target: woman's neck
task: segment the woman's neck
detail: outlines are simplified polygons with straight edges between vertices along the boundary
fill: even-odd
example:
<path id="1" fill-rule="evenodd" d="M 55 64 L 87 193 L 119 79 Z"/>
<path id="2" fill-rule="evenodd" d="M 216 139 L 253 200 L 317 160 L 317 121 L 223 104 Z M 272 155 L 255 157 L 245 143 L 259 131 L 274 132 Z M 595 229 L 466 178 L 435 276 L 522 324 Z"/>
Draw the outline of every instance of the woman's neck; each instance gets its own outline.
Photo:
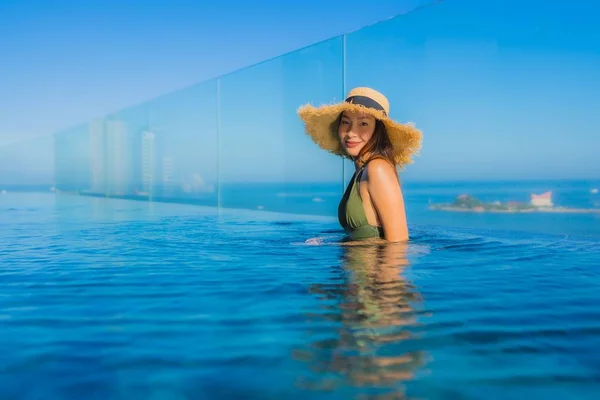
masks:
<path id="1" fill-rule="evenodd" d="M 356 171 L 363 167 L 366 163 L 366 160 L 369 160 L 370 156 L 369 154 L 365 154 L 361 156 L 353 159 Z"/>

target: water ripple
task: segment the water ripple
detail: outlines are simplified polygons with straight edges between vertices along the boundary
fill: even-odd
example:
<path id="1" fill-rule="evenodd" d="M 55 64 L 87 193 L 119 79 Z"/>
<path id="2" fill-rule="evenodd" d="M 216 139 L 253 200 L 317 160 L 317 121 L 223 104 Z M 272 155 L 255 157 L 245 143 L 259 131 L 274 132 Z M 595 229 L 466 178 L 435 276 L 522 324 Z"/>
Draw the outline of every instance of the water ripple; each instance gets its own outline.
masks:
<path id="1" fill-rule="evenodd" d="M 297 246 L 307 238 L 326 234 L 338 242 L 342 236 L 335 223 L 297 219 L 259 219 L 254 216 L 164 205 L 151 208 L 128 202 L 102 202 L 73 198 L 62 203 L 4 207 L 0 219 L 0 322 L 3 334 L 0 343 L 0 398 L 88 398 L 93 392 L 97 398 L 311 398 L 515 398 L 527 393 L 537 397 L 593 398 L 599 387 L 600 356 L 593 350 L 600 335 L 599 280 L 600 244 L 585 239 L 506 232 L 451 230 L 434 227 L 415 227 L 411 244 L 396 246 Z"/>

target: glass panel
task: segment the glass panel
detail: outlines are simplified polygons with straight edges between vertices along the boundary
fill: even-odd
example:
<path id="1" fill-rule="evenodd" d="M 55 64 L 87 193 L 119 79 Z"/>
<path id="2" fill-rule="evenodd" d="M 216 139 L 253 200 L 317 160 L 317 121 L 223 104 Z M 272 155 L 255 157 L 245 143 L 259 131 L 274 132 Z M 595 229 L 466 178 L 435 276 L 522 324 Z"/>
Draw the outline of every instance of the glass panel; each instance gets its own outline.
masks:
<path id="1" fill-rule="evenodd" d="M 150 128 L 139 131 L 136 147 L 137 151 L 136 172 L 137 184 L 136 189 L 140 192 L 152 194 L 155 201 L 168 201 L 217 206 L 217 125 L 218 121 L 217 108 L 217 80 L 212 80 L 162 97 L 151 102 L 150 109 Z"/>
<path id="2" fill-rule="evenodd" d="M 88 124 L 80 124 L 56 133 L 54 137 L 55 187 L 57 191 L 64 193 L 81 193 L 89 190 L 91 181 L 90 156 L 90 143 L 88 131 Z"/>
<path id="3" fill-rule="evenodd" d="M 136 155 L 138 155 L 140 135 L 150 127 L 149 103 L 145 103 L 112 113 L 103 120 L 104 134 L 104 150 L 106 189 L 107 196 L 122 198 L 146 198 L 139 190 L 136 172 L 138 172 Z M 100 160 L 99 151 L 96 160 Z"/>
<path id="4" fill-rule="evenodd" d="M 106 155 L 105 118 L 98 118 L 88 122 L 89 150 L 90 154 L 89 158 L 90 178 L 89 186 L 84 194 L 103 196 L 107 194 L 107 172 L 108 168 L 107 164 Z"/>
<path id="5" fill-rule="evenodd" d="M 511 209 L 521 206 L 531 206 L 531 195 L 551 192 L 554 205 L 588 209 L 599 204 L 592 191 L 600 185 L 590 180 L 599 176 L 600 160 L 598 156 L 600 121 L 596 116 L 600 103 L 600 59 L 597 55 L 597 36 L 588 34 L 595 29 L 594 19 L 579 7 L 565 7 L 559 3 L 535 2 L 538 6 L 522 7 L 519 1 L 479 2 L 460 1 L 444 2 L 355 32 L 346 36 L 346 88 L 366 85 L 382 91 L 390 99 L 392 117 L 402 122 L 413 121 L 425 132 L 421 156 L 401 174 L 404 184 L 409 223 L 509 229 L 572 234 L 582 233 L 590 226 L 600 230 L 598 217 L 591 214 L 535 213 L 517 214 L 448 212 L 430 210 L 430 203 L 452 203 L 462 193 L 486 202 L 484 211 L 496 201 Z M 579 19 L 566 30 L 561 27 L 565 18 Z"/>
<path id="6" fill-rule="evenodd" d="M 76 130 L 68 133 L 62 132 L 56 135 L 57 158 L 56 167 L 57 181 L 63 179 L 75 165 L 69 152 L 72 147 L 70 142 L 74 140 L 74 135 L 82 143 L 81 147 L 85 149 L 86 158 L 80 162 L 85 164 L 86 184 L 82 194 L 93 196 L 104 196 L 133 199 L 138 199 L 135 182 L 136 175 L 135 154 L 136 139 L 141 131 L 148 127 L 148 116 L 147 103 L 136 106 L 112 113 L 104 117 L 93 119 Z"/>
<path id="7" fill-rule="evenodd" d="M 297 107 L 306 103 L 321 104 L 339 100 L 343 97 L 342 64 L 343 39 L 339 37 L 228 75 L 220 79 L 220 161 L 221 207 L 244 208 L 303 214 L 333 215 L 341 193 L 342 163 L 340 159 L 318 148 L 304 133 L 303 127 L 296 113 Z"/>
<path id="8" fill-rule="evenodd" d="M 0 192 L 17 190 L 22 191 L 40 190 L 47 191 L 54 185 L 53 163 L 54 165 L 53 142 L 53 135 L 44 136 L 28 139 L 24 141 L 7 145 L 0 147 Z"/>

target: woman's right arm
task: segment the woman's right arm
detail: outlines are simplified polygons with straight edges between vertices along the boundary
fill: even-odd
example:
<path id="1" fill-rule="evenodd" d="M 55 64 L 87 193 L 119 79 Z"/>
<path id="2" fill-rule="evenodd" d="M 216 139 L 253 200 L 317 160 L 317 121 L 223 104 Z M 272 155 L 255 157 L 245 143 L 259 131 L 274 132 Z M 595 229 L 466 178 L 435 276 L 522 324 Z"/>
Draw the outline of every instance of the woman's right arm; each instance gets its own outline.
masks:
<path id="1" fill-rule="evenodd" d="M 372 203 L 378 216 L 384 232 L 384 237 L 387 241 L 396 242 L 407 241 L 409 237 L 403 196 L 395 167 L 390 163 L 382 159 L 374 159 L 369 164 L 367 168 L 367 175 L 369 195 Z"/>

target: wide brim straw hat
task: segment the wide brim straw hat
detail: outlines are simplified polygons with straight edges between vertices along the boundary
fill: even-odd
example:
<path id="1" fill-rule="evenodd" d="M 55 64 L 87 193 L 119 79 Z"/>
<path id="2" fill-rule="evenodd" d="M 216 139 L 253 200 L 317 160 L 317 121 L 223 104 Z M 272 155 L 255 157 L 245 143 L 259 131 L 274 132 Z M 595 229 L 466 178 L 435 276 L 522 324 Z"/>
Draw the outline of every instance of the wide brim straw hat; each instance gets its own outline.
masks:
<path id="1" fill-rule="evenodd" d="M 359 87 L 351 90 L 343 102 L 330 105 L 322 105 L 318 107 L 308 104 L 298 108 L 298 115 L 304 123 L 306 132 L 316 144 L 325 150 L 342 157 L 348 157 L 340 142 L 338 135 L 336 123 L 341 113 L 345 111 L 363 112 L 371 115 L 382 122 L 385 126 L 393 148 L 394 161 L 397 167 L 402 167 L 413 162 L 412 157 L 421 149 L 422 132 L 414 127 L 412 123 L 402 124 L 393 120 L 389 116 L 389 102 L 385 96 L 376 90 L 366 87 Z"/>

